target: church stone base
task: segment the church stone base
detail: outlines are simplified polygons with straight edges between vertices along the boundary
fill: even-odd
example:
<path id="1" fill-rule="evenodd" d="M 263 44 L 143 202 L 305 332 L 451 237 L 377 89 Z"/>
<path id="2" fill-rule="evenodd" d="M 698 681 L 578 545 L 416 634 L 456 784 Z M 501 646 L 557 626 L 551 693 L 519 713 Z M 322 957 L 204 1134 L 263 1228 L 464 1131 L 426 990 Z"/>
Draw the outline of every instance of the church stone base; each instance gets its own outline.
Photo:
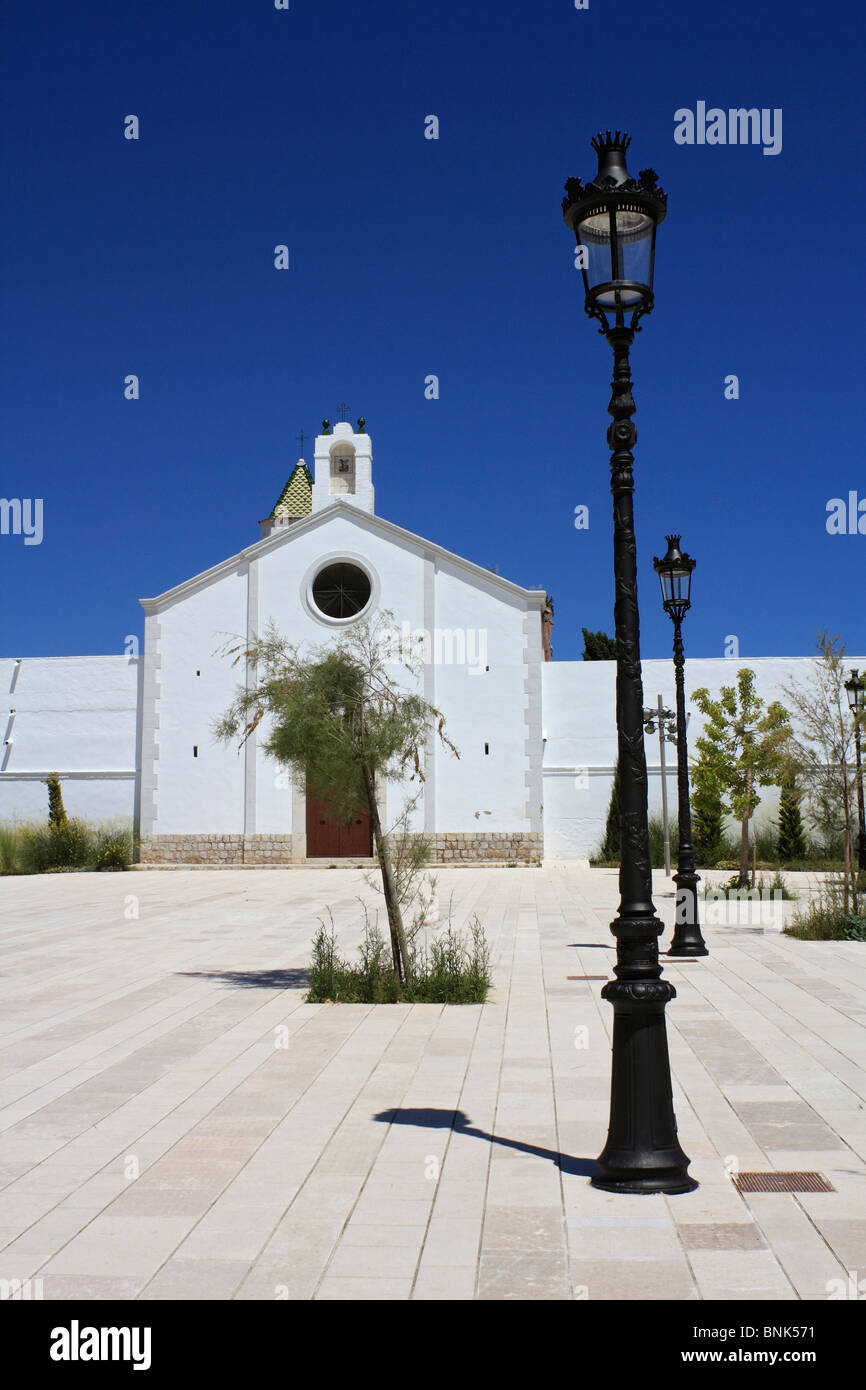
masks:
<path id="1" fill-rule="evenodd" d="M 294 837 L 290 835 L 268 834 L 250 836 L 198 834 L 142 836 L 140 862 L 154 864 L 272 865 L 303 862 L 303 837 L 298 837 L 297 853 L 293 853 Z M 439 833 L 426 837 L 431 843 L 431 862 L 438 864 L 474 862 L 494 862 L 539 865 L 543 855 L 543 835 L 539 832 L 468 832 L 464 833 Z"/>
<path id="2" fill-rule="evenodd" d="M 540 865 L 543 857 L 543 836 L 541 832 L 479 832 L 462 833 L 438 833 L 422 837 L 429 840 L 432 852 L 431 861 L 438 864 L 454 862 L 496 862 Z"/>
<path id="3" fill-rule="evenodd" d="M 158 864 L 198 864 L 207 863 L 227 865 L 292 863 L 293 836 L 276 834 L 247 836 L 241 835 L 170 835 L 142 836 L 140 862 Z"/>

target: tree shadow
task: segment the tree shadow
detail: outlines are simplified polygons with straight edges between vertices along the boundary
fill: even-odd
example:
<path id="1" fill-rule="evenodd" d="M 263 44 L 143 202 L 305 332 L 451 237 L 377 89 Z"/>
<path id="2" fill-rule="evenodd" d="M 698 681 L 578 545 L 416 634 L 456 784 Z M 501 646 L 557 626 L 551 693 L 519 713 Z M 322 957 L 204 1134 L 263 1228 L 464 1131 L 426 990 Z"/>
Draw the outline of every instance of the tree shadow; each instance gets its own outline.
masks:
<path id="1" fill-rule="evenodd" d="M 473 1126 L 465 1112 L 430 1108 L 397 1108 L 376 1113 L 372 1118 L 379 1123 L 400 1124 L 432 1129 L 451 1129 L 502 1146 L 550 1160 L 564 1173 L 577 1176 L 592 1177 L 599 1170 L 596 1160 L 571 1156 L 543 1147 L 491 1134 Z"/>
<path id="2" fill-rule="evenodd" d="M 186 977 L 216 980 L 238 988 L 257 989 L 286 989 L 308 987 L 310 980 L 309 969 L 297 969 L 238 971 L 199 971 L 177 972 Z"/>

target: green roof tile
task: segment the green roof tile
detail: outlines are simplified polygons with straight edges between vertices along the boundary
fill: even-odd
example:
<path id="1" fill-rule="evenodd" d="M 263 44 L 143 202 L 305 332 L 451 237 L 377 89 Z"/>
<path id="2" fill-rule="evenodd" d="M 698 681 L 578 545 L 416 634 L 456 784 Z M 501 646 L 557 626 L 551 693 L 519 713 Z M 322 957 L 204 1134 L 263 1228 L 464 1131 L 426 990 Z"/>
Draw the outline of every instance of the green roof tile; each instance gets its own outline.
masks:
<path id="1" fill-rule="evenodd" d="M 309 469 L 303 461 L 299 461 L 289 478 L 272 511 L 271 517 L 285 516 L 298 517 L 309 515 L 312 511 L 312 490 L 313 480 Z"/>

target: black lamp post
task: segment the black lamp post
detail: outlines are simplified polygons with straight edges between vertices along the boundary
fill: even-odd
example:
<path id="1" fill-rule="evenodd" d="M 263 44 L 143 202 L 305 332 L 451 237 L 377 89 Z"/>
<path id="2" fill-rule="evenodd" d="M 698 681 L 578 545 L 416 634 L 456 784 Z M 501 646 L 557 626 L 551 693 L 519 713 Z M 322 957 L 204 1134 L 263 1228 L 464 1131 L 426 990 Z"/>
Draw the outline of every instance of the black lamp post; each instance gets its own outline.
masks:
<path id="1" fill-rule="evenodd" d="M 859 830 L 858 841 L 858 867 L 860 871 L 866 871 L 866 813 L 864 813 L 864 796 L 861 754 L 861 737 L 860 722 L 866 707 L 866 677 L 860 678 L 858 670 L 851 670 L 851 678 L 844 683 L 855 722 L 855 740 Z"/>
<path id="2" fill-rule="evenodd" d="M 615 627 L 617 655 L 616 707 L 620 774 L 620 907 L 610 929 L 617 942 L 616 980 L 608 982 L 601 993 L 614 1009 L 610 1125 L 592 1185 L 614 1192 L 687 1192 L 698 1186 L 688 1173 L 688 1160 L 677 1141 L 664 1006 L 676 995 L 672 984 L 662 979 L 657 940 L 664 928 L 653 906 L 647 813 L 647 777 L 643 735 L 643 694 L 640 662 L 636 556 L 633 511 L 633 449 L 636 439 L 629 352 L 640 317 L 651 312 L 656 227 L 666 215 L 666 198 L 651 168 L 634 181 L 624 165 L 629 136 L 608 131 L 591 142 L 598 155 L 598 173 L 585 187 L 576 177 L 566 181 L 562 216 L 576 235 L 584 281 L 586 313 L 599 322 L 614 354 L 612 395 L 608 410 L 614 421 L 608 429 L 614 521 Z"/>
<path id="3" fill-rule="evenodd" d="M 676 679 L 678 773 L 678 811 L 679 827 L 678 870 L 673 879 L 677 885 L 677 897 L 674 935 L 667 954 L 678 956 L 703 956 L 709 954 L 701 933 L 699 922 L 697 887 L 700 878 L 695 869 L 691 830 L 684 680 L 684 651 L 681 631 L 683 619 L 690 606 L 691 576 L 697 562 L 679 550 L 680 535 L 668 535 L 668 551 L 661 560 L 654 558 L 654 567 L 659 576 L 664 608 L 674 623 L 674 660 Z"/>

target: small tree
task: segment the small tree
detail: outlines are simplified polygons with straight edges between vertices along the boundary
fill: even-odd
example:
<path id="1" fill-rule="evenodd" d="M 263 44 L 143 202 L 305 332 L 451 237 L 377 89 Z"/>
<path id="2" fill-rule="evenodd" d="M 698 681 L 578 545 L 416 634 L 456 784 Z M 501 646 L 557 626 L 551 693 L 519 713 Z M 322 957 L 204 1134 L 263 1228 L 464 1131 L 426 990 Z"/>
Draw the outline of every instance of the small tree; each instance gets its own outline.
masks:
<path id="1" fill-rule="evenodd" d="M 422 758 L 434 733 L 451 752 L 459 756 L 444 731 L 444 715 L 424 699 L 395 680 L 387 668 L 394 661 L 393 616 L 383 613 L 377 619 L 352 625 L 332 643 L 305 653 L 291 644 L 271 626 L 261 638 L 222 650 L 247 666 L 248 678 L 225 715 L 214 726 L 215 737 L 225 742 L 239 737 L 241 747 L 266 716 L 270 717 L 270 729 L 262 745 L 309 793 L 326 802 L 334 815 L 350 821 L 361 805 L 369 811 L 389 924 L 394 970 L 405 981 L 411 959 L 387 833 L 382 828 L 376 796 L 376 778 L 424 781 Z M 399 663 L 417 682 L 420 663 L 404 656 Z"/>
<path id="2" fill-rule="evenodd" d="M 60 776 L 56 772 L 51 774 L 45 779 L 48 790 L 48 821 L 50 826 L 61 826 L 69 823 L 63 801 Z"/>
<path id="3" fill-rule="evenodd" d="M 738 887 L 749 887 L 749 824 L 761 800 L 757 788 L 776 783 L 784 769 L 784 748 L 791 736 L 788 712 L 776 700 L 765 708 L 764 701 L 755 694 L 755 672 L 745 667 L 737 672 L 737 687 L 722 687 L 717 701 L 711 698 L 706 688 L 696 689 L 692 698 L 707 721 L 696 744 L 708 781 L 715 781 L 725 810 L 741 823 Z"/>
<path id="4" fill-rule="evenodd" d="M 854 850 L 856 811 L 855 735 L 844 685 L 847 673 L 844 660 L 847 647 L 840 637 L 823 630 L 817 636 L 817 656 L 811 677 L 803 682 L 791 681 L 783 689 L 796 717 L 797 731 L 791 746 L 793 760 L 803 783 L 810 816 L 828 844 L 841 834 L 844 838 L 844 911 L 857 902 L 857 868 Z"/>
<path id="5" fill-rule="evenodd" d="M 619 861 L 621 856 L 620 803 L 620 776 L 619 759 L 615 765 L 604 837 L 599 855 L 602 860 L 611 861 Z"/>
<path id="6" fill-rule="evenodd" d="M 781 787 L 779 806 L 777 851 L 780 861 L 787 862 L 805 859 L 807 851 L 806 838 L 800 808 L 803 794 L 798 787 L 794 772 L 790 769 L 785 772 Z"/>
<path id="7" fill-rule="evenodd" d="M 583 660 L 616 660 L 616 644 L 615 639 L 610 637 L 602 630 L 592 632 L 584 627 L 582 631 L 584 642 Z"/>

